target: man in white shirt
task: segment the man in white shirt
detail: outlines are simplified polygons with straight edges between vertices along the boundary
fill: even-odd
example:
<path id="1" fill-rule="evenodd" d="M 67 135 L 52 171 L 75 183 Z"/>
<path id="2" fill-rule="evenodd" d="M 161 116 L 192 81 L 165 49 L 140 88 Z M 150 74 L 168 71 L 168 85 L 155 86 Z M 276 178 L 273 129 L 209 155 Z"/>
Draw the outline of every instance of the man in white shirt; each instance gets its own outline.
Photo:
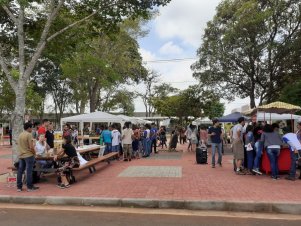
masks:
<path id="1" fill-rule="evenodd" d="M 233 143 L 233 149 L 234 157 L 236 165 L 236 173 L 239 175 L 244 175 L 245 173 L 241 171 L 242 161 L 243 163 L 244 157 L 243 136 L 243 126 L 245 125 L 245 121 L 244 117 L 240 117 L 238 120 L 238 124 L 233 127 L 232 137 Z"/>
<path id="2" fill-rule="evenodd" d="M 133 135 L 134 135 L 133 131 L 130 127 L 130 122 L 126 122 L 125 124 L 125 128 L 122 132 L 123 151 L 124 153 L 124 161 L 131 161 L 132 153 L 132 145 Z"/>
<path id="3" fill-rule="evenodd" d="M 301 145 L 298 139 L 297 134 L 293 133 L 288 133 L 283 136 L 283 142 L 288 144 L 290 146 L 291 152 L 290 154 L 291 158 L 291 165 L 289 174 L 285 179 L 293 181 L 295 181 L 296 173 L 296 169 L 297 165 L 296 162 L 299 158 L 301 154 Z M 300 177 L 299 178 L 300 180 Z"/>
<path id="4" fill-rule="evenodd" d="M 113 131 L 112 129 L 112 152 L 117 152 L 118 154 L 118 160 L 119 158 L 120 142 L 121 136 L 120 132 L 117 130 L 116 125 L 113 124 L 112 127 Z"/>

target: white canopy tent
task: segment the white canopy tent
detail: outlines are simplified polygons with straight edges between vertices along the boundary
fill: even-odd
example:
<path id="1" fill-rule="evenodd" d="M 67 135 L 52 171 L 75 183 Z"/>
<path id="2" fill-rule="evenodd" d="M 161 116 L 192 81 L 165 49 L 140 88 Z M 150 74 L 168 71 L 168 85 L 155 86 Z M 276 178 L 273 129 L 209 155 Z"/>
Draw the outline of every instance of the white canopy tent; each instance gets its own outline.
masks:
<path id="1" fill-rule="evenodd" d="M 257 115 L 257 121 L 267 121 L 271 120 L 275 121 L 280 120 L 295 120 L 299 121 L 301 120 L 301 116 L 300 115 L 286 114 L 267 113 L 262 112 L 258 112 Z"/>
<path id="2" fill-rule="evenodd" d="M 84 114 L 63 118 L 61 120 L 61 127 L 63 127 L 63 124 L 67 123 L 76 122 L 80 124 L 79 128 L 83 135 L 83 127 L 85 122 L 86 122 L 90 123 L 90 127 L 92 127 L 92 123 L 100 122 L 113 123 L 120 123 L 122 127 L 127 120 L 126 120 L 121 117 L 116 116 L 105 112 L 103 112 L 97 111 L 99 112 L 95 112 L 86 114 Z"/>
<path id="3" fill-rule="evenodd" d="M 206 124 L 212 124 L 212 120 L 211 120 L 207 117 L 205 118 L 199 118 L 195 119 L 192 123 L 197 125 Z"/>
<path id="4" fill-rule="evenodd" d="M 137 118 L 132 117 L 120 114 L 121 115 L 117 115 L 117 117 L 119 117 L 128 122 L 131 122 L 133 124 L 141 124 Z"/>

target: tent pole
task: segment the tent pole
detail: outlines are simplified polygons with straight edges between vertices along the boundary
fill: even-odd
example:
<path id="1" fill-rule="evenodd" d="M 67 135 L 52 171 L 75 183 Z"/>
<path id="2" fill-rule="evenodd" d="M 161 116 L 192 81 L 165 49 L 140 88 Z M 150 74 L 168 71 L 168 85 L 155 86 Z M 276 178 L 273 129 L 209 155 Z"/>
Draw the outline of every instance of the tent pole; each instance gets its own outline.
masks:
<path id="1" fill-rule="evenodd" d="M 291 121 L 292 133 L 294 133 L 294 124 L 292 115 L 292 111 L 291 114 Z"/>

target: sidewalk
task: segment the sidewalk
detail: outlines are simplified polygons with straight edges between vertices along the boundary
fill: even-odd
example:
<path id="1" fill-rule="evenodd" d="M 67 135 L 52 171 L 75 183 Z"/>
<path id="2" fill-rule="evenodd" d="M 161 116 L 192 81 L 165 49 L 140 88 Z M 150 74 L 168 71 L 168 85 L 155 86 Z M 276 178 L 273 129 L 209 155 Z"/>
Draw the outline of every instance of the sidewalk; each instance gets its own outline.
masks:
<path id="1" fill-rule="evenodd" d="M 30 193 L 25 191 L 18 193 L 15 188 L 8 188 L 5 182 L 0 182 L 0 193 L 4 197 L 51 197 L 49 196 L 70 197 L 100 199 L 115 199 L 120 201 L 120 199 L 155 200 L 168 200 L 181 202 L 198 201 L 210 203 L 241 203 L 246 202 L 250 204 L 262 203 L 269 204 L 296 204 L 301 207 L 301 179 L 294 182 L 285 180 L 283 174 L 280 180 L 275 181 L 266 175 L 259 176 L 245 175 L 237 175 L 233 172 L 232 159 L 232 155 L 227 155 L 223 156 L 223 167 L 218 166 L 213 169 L 210 164 L 206 165 L 197 165 L 195 162 L 195 153 L 187 152 L 187 145 L 178 145 L 178 150 L 184 150 L 184 152 L 170 152 L 162 151 L 158 154 L 146 159 L 133 160 L 130 162 L 114 161 L 109 165 L 106 163 L 102 163 L 96 166 L 96 173 L 92 174 L 87 170 L 75 173 L 78 182 L 74 184 L 68 189 L 60 189 L 56 187 L 56 177 L 48 178 L 48 181 L 38 184 L 40 190 Z M 7 172 L 6 167 L 9 166 L 11 160 L 1 157 L 8 155 L 9 149 L 0 146 L 0 174 Z M 208 163 L 212 157 L 209 156 Z M 262 208 L 272 208 L 270 207 L 259 207 Z"/>

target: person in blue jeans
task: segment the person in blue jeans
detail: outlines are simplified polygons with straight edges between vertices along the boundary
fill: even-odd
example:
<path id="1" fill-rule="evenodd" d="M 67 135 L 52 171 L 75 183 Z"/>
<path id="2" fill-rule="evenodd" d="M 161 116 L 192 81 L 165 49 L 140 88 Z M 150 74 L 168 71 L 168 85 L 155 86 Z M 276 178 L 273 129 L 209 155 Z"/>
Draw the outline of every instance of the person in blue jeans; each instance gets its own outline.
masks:
<path id="1" fill-rule="evenodd" d="M 247 166 L 248 170 L 246 174 L 248 175 L 252 175 L 252 171 L 254 162 L 254 142 L 253 127 L 252 125 L 248 125 L 246 129 L 245 143 L 247 155 Z"/>
<path id="2" fill-rule="evenodd" d="M 272 125 L 266 124 L 263 129 L 263 132 L 261 136 L 261 140 L 264 144 L 265 149 L 266 147 L 268 157 L 270 162 L 272 177 L 273 180 L 277 180 L 280 179 L 279 174 L 278 161 L 278 157 L 280 153 L 280 148 L 282 144 L 282 139 L 279 133 L 279 125 L 275 123 L 275 124 Z"/>
<path id="3" fill-rule="evenodd" d="M 300 158 L 301 154 L 301 145 L 299 140 L 298 139 L 297 134 L 292 133 L 288 133 L 284 135 L 282 139 L 283 139 L 284 143 L 286 143 L 290 146 L 291 152 L 290 151 L 291 163 L 289 175 L 284 179 L 295 181 L 296 173 L 296 168 L 297 166 L 296 161 Z M 299 178 L 300 180 L 300 177 Z"/>
<path id="4" fill-rule="evenodd" d="M 104 143 L 105 145 L 104 155 L 105 154 L 107 154 L 111 152 L 112 150 L 112 127 L 105 126 L 105 130 L 103 131 L 101 135 Z"/>
<path id="5" fill-rule="evenodd" d="M 217 163 L 220 165 L 218 166 L 222 166 L 222 139 L 223 135 L 222 130 L 217 119 L 214 119 L 213 122 L 213 126 L 209 128 L 208 135 L 211 139 L 212 153 L 212 168 L 215 168 L 215 164 L 216 160 L 215 161 L 215 156 L 216 148 L 218 151 L 218 159 Z"/>
<path id="6" fill-rule="evenodd" d="M 262 175 L 262 173 L 260 170 L 260 166 L 262 154 L 263 148 L 263 142 L 259 139 L 261 139 L 261 135 L 263 131 L 262 132 L 262 127 L 260 124 L 256 125 L 253 131 L 255 145 L 254 143 L 255 154 L 253 169 L 252 171 L 257 174 L 260 175 Z"/>
<path id="7" fill-rule="evenodd" d="M 32 123 L 28 122 L 24 124 L 24 131 L 19 135 L 18 140 L 19 163 L 18 167 L 17 180 L 17 191 L 21 193 L 23 185 L 22 181 L 22 177 L 25 170 L 26 168 L 26 179 L 27 191 L 33 191 L 38 189 L 39 187 L 34 186 L 32 180 L 32 175 L 34 166 L 35 158 L 35 150 L 34 148 L 32 138 L 33 140 L 32 133 Z"/>

